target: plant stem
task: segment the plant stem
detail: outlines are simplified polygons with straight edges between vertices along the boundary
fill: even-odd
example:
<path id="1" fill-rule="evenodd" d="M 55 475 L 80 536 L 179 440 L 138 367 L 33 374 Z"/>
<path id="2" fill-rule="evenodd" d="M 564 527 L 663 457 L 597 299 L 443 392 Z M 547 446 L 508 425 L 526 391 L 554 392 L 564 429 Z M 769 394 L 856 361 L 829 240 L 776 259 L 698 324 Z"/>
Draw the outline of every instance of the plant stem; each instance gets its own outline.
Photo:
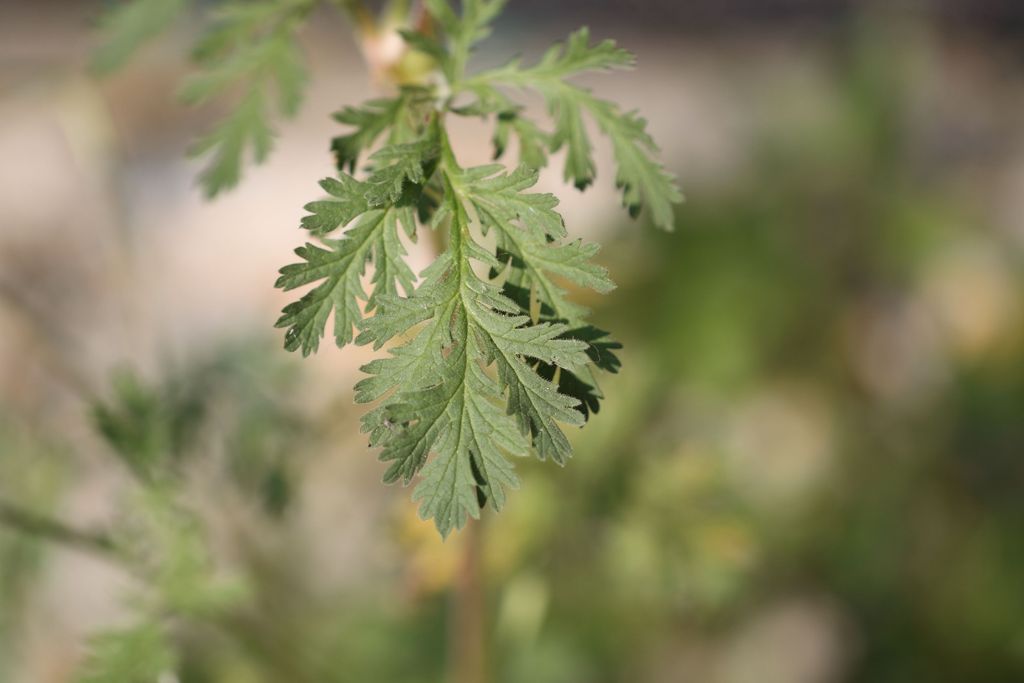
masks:
<path id="1" fill-rule="evenodd" d="M 115 546 L 111 538 L 104 533 L 77 529 L 57 520 L 41 514 L 22 509 L 8 502 L 0 500 L 0 523 L 20 532 L 46 540 L 59 543 L 80 549 L 109 556 L 114 552 Z"/>
<path id="2" fill-rule="evenodd" d="M 484 515 L 478 520 L 471 520 L 462 531 L 463 538 L 462 555 L 452 596 L 451 619 L 449 630 L 448 657 L 450 673 L 448 678 L 451 683 L 484 683 L 487 679 L 486 670 L 485 615 L 485 598 L 483 582 L 482 556 Z"/>

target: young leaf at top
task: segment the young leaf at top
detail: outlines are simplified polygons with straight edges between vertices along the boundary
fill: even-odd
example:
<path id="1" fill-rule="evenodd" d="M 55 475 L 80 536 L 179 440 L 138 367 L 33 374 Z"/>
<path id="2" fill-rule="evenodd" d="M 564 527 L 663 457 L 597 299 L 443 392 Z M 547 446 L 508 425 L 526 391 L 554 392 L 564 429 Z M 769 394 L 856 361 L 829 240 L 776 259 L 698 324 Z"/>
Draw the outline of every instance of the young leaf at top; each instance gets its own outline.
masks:
<path id="1" fill-rule="evenodd" d="M 461 14 L 456 14 L 447 0 L 425 0 L 425 7 L 440 27 L 447 39 L 446 46 L 432 39 L 425 47 L 423 41 L 413 40 L 414 46 L 418 43 L 419 48 L 438 58 L 442 69 L 449 82 L 453 83 L 462 80 L 471 51 L 475 44 L 487 38 L 491 33 L 490 24 L 502 10 L 506 0 L 464 0 L 461 4 Z"/>
<path id="2" fill-rule="evenodd" d="M 578 189 L 584 189 L 592 183 L 596 174 L 591 142 L 584 123 L 584 112 L 591 117 L 603 133 L 611 140 L 617 164 L 616 184 L 623 192 L 623 204 L 634 218 L 645 207 L 649 209 L 654 224 L 669 231 L 673 228 L 673 205 L 682 201 L 682 196 L 675 184 L 674 179 L 653 157 L 659 150 L 646 131 L 646 122 L 635 113 L 622 113 L 614 103 L 597 98 L 587 89 L 567 83 L 566 79 L 587 71 L 633 67 L 634 57 L 608 40 L 590 46 L 588 30 L 584 28 L 570 35 L 565 44 L 555 44 L 533 67 L 523 67 L 518 60 L 468 78 L 459 87 L 475 93 L 480 100 L 492 106 L 503 97 L 495 88 L 500 85 L 537 90 L 546 100 L 555 125 L 551 140 L 550 152 L 566 147 L 565 179 L 574 183 Z"/>

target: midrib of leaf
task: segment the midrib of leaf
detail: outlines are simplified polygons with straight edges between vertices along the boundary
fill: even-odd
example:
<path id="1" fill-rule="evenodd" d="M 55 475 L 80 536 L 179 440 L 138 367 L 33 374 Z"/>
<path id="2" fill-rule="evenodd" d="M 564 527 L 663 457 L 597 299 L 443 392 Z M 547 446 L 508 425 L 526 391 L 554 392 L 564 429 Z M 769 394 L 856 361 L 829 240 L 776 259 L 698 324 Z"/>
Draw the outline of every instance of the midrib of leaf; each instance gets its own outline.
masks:
<path id="1" fill-rule="evenodd" d="M 462 304 L 468 318 L 472 318 L 479 329 L 492 339 L 490 346 L 500 357 L 500 362 L 515 375 L 519 387 L 504 387 L 505 393 L 521 389 L 528 400 L 533 415 L 524 415 L 520 410 L 515 416 L 522 429 L 530 431 L 535 415 L 543 423 L 532 426 L 538 431 L 551 438 L 555 450 L 549 453 L 539 448 L 541 457 L 550 454 L 557 463 L 562 464 L 569 453 L 569 445 L 560 429 L 548 423 L 555 419 L 574 425 L 583 424 L 582 416 L 570 407 L 560 410 L 545 399 L 535 387 L 539 376 L 516 354 L 509 354 L 492 340 L 497 337 L 476 314 L 466 298 L 466 293 L 462 292 Z M 472 237 L 469 231 L 469 222 L 465 207 L 469 199 L 466 189 L 459 180 L 458 167 L 449 148 L 442 158 L 443 172 L 448 186 L 447 190 L 457 197 L 452 217 L 452 243 L 459 254 L 460 268 L 460 292 L 464 287 L 467 277 L 475 277 L 471 270 L 469 247 Z"/>
<path id="2" fill-rule="evenodd" d="M 423 510 L 431 510 L 441 534 L 446 536 L 451 528 L 459 525 L 460 487 L 460 469 L 469 467 L 469 479 L 475 482 L 472 473 L 472 452 L 464 437 L 468 431 L 472 431 L 470 411 L 471 407 L 467 379 L 471 370 L 470 364 L 476 362 L 471 350 L 475 345 L 471 321 L 479 325 L 466 298 L 467 294 L 466 279 L 473 276 L 465 246 L 471 238 L 462 208 L 460 203 L 451 219 L 450 234 L 450 246 L 459 257 L 449 268 L 458 276 L 451 296 L 436 307 L 435 314 L 448 311 L 456 299 L 462 311 L 459 334 L 454 336 L 460 348 L 452 350 L 446 360 L 451 361 L 454 354 L 461 362 L 461 368 L 454 368 L 457 379 L 447 396 L 439 401 L 421 407 L 432 408 L 433 417 L 409 450 L 409 458 L 416 457 L 418 461 L 410 469 L 407 461 L 400 461 L 393 466 L 395 474 L 401 473 L 407 483 L 423 465 L 430 449 L 422 447 L 427 441 L 436 449 L 438 438 L 434 431 L 438 422 L 447 418 L 447 430 L 454 430 L 453 434 L 441 434 L 440 438 L 455 439 L 449 448 L 439 449 L 436 457 L 444 459 L 443 469 L 418 485 L 413 498 L 420 501 Z M 474 518 L 479 517 L 479 507 L 474 497 L 470 503 L 461 505 Z M 441 328 L 440 323 L 429 332 L 431 342 Z M 430 343 L 425 346 L 421 359 L 430 358 Z M 444 178 L 453 192 L 453 178 L 447 172 Z M 457 406 L 457 414 L 452 414 L 453 404 Z M 441 482 L 442 486 L 431 485 L 435 482 Z"/>
<path id="3" fill-rule="evenodd" d="M 466 392 L 466 378 L 469 372 L 469 363 L 474 362 L 470 357 L 469 348 L 470 341 L 469 318 L 463 316 L 462 331 L 463 343 L 459 352 L 462 358 L 462 371 L 459 375 L 458 385 L 445 402 L 443 410 L 439 413 L 439 417 L 448 413 L 456 396 L 461 393 L 461 407 L 457 420 L 448 420 L 453 423 L 448 429 L 454 429 L 457 422 L 457 431 L 454 447 L 439 456 L 447 458 L 441 478 L 443 482 L 448 479 L 447 474 L 455 467 L 455 472 L 451 479 L 450 495 L 442 508 L 446 514 L 434 516 L 446 527 L 450 527 L 449 522 L 452 516 L 453 508 L 458 502 L 458 485 L 459 481 L 458 472 L 459 464 L 464 461 L 469 464 L 469 458 L 461 457 L 464 453 L 469 455 L 469 449 L 463 447 L 462 437 L 465 432 L 465 423 L 468 404 Z M 429 497 L 427 502 L 423 503 L 424 507 L 432 507 L 441 492 L 440 487 L 435 487 Z"/>

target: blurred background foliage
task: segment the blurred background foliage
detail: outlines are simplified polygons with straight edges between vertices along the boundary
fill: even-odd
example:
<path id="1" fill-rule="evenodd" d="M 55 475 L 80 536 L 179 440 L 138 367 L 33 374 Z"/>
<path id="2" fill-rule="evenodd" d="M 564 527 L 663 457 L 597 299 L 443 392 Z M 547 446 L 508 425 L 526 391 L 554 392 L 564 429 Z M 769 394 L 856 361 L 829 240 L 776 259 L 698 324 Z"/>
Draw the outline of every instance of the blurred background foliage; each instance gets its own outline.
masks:
<path id="1" fill-rule="evenodd" d="M 670 3 L 600 3 L 595 33 L 617 35 L 640 53 L 642 87 L 610 80 L 637 100 L 708 97 L 682 114 L 651 104 L 652 127 L 689 196 L 670 235 L 566 198 L 567 221 L 606 244 L 600 257 L 620 286 L 610 297 L 591 300 L 597 322 L 624 341 L 623 372 L 606 380 L 607 403 L 587 428 L 572 435 L 577 455 L 564 469 L 522 461 L 523 487 L 503 514 L 486 518 L 484 556 L 489 666 L 500 683 L 936 681 L 1024 681 L 1024 249 L 1024 95 L 1019 8 L 997 23 L 999 3 L 936 4 L 935 12 L 852 11 L 842 3 L 809 19 L 783 3 L 771 22 L 759 11 L 699 14 L 710 33 L 699 37 Z M 127 668 L 123 681 L 148 680 L 173 665 L 181 683 L 445 681 L 450 599 L 464 537 L 441 542 L 400 491 L 377 485 L 381 470 L 365 447 L 346 379 L 366 356 L 333 353 L 302 363 L 282 352 L 270 326 L 277 304 L 269 285 L 312 182 L 330 168 L 327 154 L 285 157 L 258 176 L 241 227 L 219 242 L 212 234 L 233 218 L 183 196 L 191 171 L 159 130 L 174 115 L 145 104 L 145 77 L 166 84 L 169 57 L 155 49 L 137 70 L 106 86 L 81 79 L 87 41 L 65 50 L 16 52 L 0 98 L 0 150 L 20 150 L 17 108 L 27 99 L 57 109 L 81 174 L 102 176 L 78 222 L 62 212 L 31 214 L 13 193 L 1 193 L 0 302 L 5 340 L 0 345 L 0 681 L 74 681 L 88 648 Z M 514 2 L 490 60 L 546 14 L 536 3 Z M 177 239 L 174 226 L 146 222 L 175 202 L 191 205 L 204 233 Z M 27 13 L 40 31 L 88 37 L 84 13 L 70 30 L 54 18 L 67 4 Z M 265 269 L 236 285 L 194 281 L 211 272 L 231 283 L 231 262 L 248 260 Z M 568 2 L 537 37 L 588 19 L 587 8 Z M 288 199 L 283 226 L 260 216 L 274 186 Z M 335 36 L 314 27 L 308 38 L 315 70 L 338 67 L 316 57 Z M 76 197 L 58 176 L 42 193 L 70 211 Z M 178 263 L 152 300 L 151 280 L 163 259 Z M 276 230 L 284 238 L 263 247 L 238 238 Z M 338 91 L 326 80 L 327 107 L 360 99 Z M 231 313 L 248 291 L 252 281 L 264 283 L 253 305 Z M 716 134 L 729 140 L 712 149 L 686 141 Z M 293 193 L 285 178 L 302 162 L 304 183 Z M 134 110 L 132 121 L 117 120 L 117 101 Z M 153 625 L 171 635 L 167 648 L 152 636 Z M 599 208 L 616 201 L 609 186 Z"/>

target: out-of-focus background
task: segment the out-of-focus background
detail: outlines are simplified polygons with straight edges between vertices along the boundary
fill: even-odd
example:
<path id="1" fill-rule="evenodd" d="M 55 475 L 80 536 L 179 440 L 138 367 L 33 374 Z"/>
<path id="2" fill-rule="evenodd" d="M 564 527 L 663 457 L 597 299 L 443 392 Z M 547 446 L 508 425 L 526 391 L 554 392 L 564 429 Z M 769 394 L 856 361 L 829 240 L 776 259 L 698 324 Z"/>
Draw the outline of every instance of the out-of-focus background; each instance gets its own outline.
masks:
<path id="1" fill-rule="evenodd" d="M 524 483 L 500 516 L 487 515 L 483 557 L 486 657 L 496 683 L 788 683 L 1024 680 L 1024 5 L 1014 1 L 860 2 L 777 0 L 617 0 L 558 2 L 513 0 L 478 59 L 490 65 L 518 53 L 531 57 L 582 23 L 638 54 L 639 70 L 583 79 L 602 95 L 642 111 L 688 196 L 669 235 L 620 212 L 603 144 L 596 187 L 582 195 L 561 183 L 557 161 L 541 184 L 561 197 L 570 232 L 605 244 L 599 258 L 620 286 L 609 297 L 585 298 L 599 324 L 624 341 L 622 373 L 604 379 L 607 402 L 585 430 L 571 432 L 576 457 L 563 469 L 537 462 L 516 463 Z M 272 325 L 286 298 L 271 285 L 302 239 L 297 222 L 332 165 L 326 142 L 341 129 L 328 114 L 375 94 L 350 33 L 325 11 L 302 35 L 313 78 L 299 119 L 282 125 L 274 154 L 233 192 L 205 203 L 183 151 L 223 110 L 183 108 L 174 99 L 194 32 L 187 21 L 107 80 L 86 70 L 102 2 L 3 1 L 0 5 L 0 521 L 0 682 L 51 683 L 72 680 L 89 635 L 128 623 L 147 589 L 87 539 L 51 539 L 57 531 L 30 527 L 52 519 L 79 530 L 102 530 L 151 512 L 118 452 L 175 458 L 177 494 L 201 522 L 206 551 L 247 586 L 227 612 L 175 626 L 182 662 L 175 680 L 240 682 L 445 681 L 449 604 L 466 536 L 441 541 L 408 501 L 410 491 L 378 484 L 383 470 L 365 443 L 351 389 L 371 350 L 327 346 L 306 361 L 286 353 Z M 486 128 L 467 123 L 456 143 L 468 164 L 489 158 Z"/>

